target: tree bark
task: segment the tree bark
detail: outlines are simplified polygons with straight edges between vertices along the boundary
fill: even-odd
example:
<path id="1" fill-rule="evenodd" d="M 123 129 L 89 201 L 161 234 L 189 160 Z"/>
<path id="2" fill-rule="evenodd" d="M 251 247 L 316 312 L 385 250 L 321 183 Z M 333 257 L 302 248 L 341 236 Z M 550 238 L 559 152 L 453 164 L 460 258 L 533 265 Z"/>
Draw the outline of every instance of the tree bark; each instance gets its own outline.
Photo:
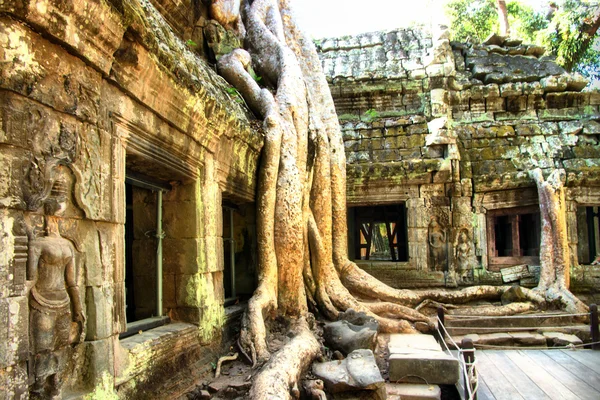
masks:
<path id="1" fill-rule="evenodd" d="M 510 30 L 508 18 L 507 8 L 505 0 L 496 0 L 496 5 L 498 14 L 499 24 L 499 34 L 502 36 L 510 36 Z"/>
<path id="2" fill-rule="evenodd" d="M 565 190 L 564 186 L 565 170 L 553 170 L 545 181 L 541 169 L 537 168 L 529 172 L 531 177 L 537 185 L 541 218 L 541 232 L 540 255 L 541 268 L 539 284 L 535 290 L 543 294 L 548 302 L 557 303 L 568 311 L 573 312 L 587 312 L 587 307 L 569 291 L 570 271 L 570 259 L 567 229 Z"/>
<path id="3" fill-rule="evenodd" d="M 257 197 L 258 287 L 250 300 L 242 321 L 239 344 L 250 356 L 254 365 L 262 367 L 255 377 L 251 393 L 252 398 L 289 398 L 291 392 L 296 393 L 300 375 L 318 354 L 320 346 L 310 330 L 308 304 L 330 319 L 336 319 L 339 313 L 351 308 L 377 318 L 383 332 L 415 332 L 434 328 L 433 321 L 418 310 L 429 302 L 466 303 L 473 300 L 498 299 L 509 287 L 479 286 L 456 291 L 438 290 L 415 291 L 394 289 L 380 282 L 348 260 L 346 213 L 346 163 L 342 137 L 332 98 L 313 43 L 295 24 L 288 0 L 246 0 L 242 3 L 247 50 L 237 49 L 219 59 L 218 68 L 223 77 L 238 89 L 251 109 L 264 120 L 265 141 L 259 173 Z M 266 321 L 278 315 L 292 322 L 291 341 L 272 356 L 268 350 Z M 470 312 L 511 313 L 532 309 L 529 305 L 516 304 L 497 309 L 478 309 Z M 523 289 L 524 296 L 532 303 L 542 306 L 549 296 L 544 292 Z M 260 74 L 268 88 L 261 88 L 249 72 L 251 67 Z M 559 286 L 565 287 L 564 268 Z"/>

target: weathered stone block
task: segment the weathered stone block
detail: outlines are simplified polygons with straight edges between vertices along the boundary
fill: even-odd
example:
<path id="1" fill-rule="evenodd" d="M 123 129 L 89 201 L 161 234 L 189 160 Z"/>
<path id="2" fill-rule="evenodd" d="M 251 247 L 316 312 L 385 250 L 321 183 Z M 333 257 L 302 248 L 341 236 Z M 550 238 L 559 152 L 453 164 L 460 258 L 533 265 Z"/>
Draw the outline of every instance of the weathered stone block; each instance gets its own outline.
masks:
<path id="1" fill-rule="evenodd" d="M 397 382 L 408 382 L 421 383 L 424 381 L 430 384 L 456 384 L 460 377 L 459 362 L 451 356 L 444 353 L 434 337 L 430 335 L 410 334 L 392 334 L 388 345 L 390 353 L 389 360 L 389 373 L 390 381 Z"/>
<path id="2" fill-rule="evenodd" d="M 71 1 L 68 5 L 62 2 L 50 3 L 40 3 L 16 0 L 18 1 L 0 4 L 0 10 L 13 13 L 24 19 L 30 24 L 39 26 L 51 36 L 74 49 L 91 64 L 108 75 L 112 62 L 112 56 L 118 48 L 125 30 L 120 14 L 106 3 L 100 2 L 91 3 L 80 0 Z M 97 23 L 102 20 L 103 29 L 97 29 Z"/>
<path id="3" fill-rule="evenodd" d="M 4 78 L 1 86 L 36 100 L 60 111 L 77 116 L 85 120 L 96 121 L 97 117 L 100 92 L 101 74 L 92 68 L 87 66 L 82 60 L 67 53 L 63 48 L 48 41 L 14 20 L 5 18 L 0 25 L 0 42 L 4 51 L 2 55 L 2 63 L 0 69 Z M 0 6 L 5 8 L 7 3 Z"/>
<path id="4" fill-rule="evenodd" d="M 84 348 L 85 362 L 86 368 L 84 372 L 84 378 L 87 384 L 93 387 L 102 384 L 104 379 L 108 376 L 114 376 L 115 362 L 115 347 L 116 336 L 102 340 L 90 341 L 85 341 L 82 345 Z"/>
<path id="5" fill-rule="evenodd" d="M 586 104 L 586 94 L 574 92 L 567 92 L 563 93 L 548 93 L 546 96 L 546 103 L 548 108 L 556 109 L 585 106 Z"/>
<path id="6" fill-rule="evenodd" d="M 486 106 L 486 111 L 488 112 L 492 112 L 505 111 L 506 109 L 506 99 L 501 97 L 488 97 L 490 98 L 486 98 L 485 102 Z"/>
<path id="7" fill-rule="evenodd" d="M 565 135 L 576 135 L 582 132 L 583 130 L 583 125 L 582 121 L 562 121 L 558 123 L 559 130 L 560 128 L 560 133 L 564 134 Z"/>
<path id="8" fill-rule="evenodd" d="M 542 334 L 546 339 L 548 346 L 553 347 L 561 347 L 571 345 L 579 345 L 583 344 L 580 338 L 574 335 L 557 332 L 543 332 Z"/>
<path id="9" fill-rule="evenodd" d="M 515 112 L 524 111 L 529 108 L 527 106 L 528 99 L 527 96 L 511 96 L 506 98 L 506 111 L 511 112 Z"/>
<path id="10" fill-rule="evenodd" d="M 561 92 L 566 90 L 568 85 L 568 81 L 566 77 L 561 75 L 562 76 L 548 76 L 540 80 L 541 86 L 545 92 Z"/>
<path id="11" fill-rule="evenodd" d="M 189 238 L 195 238 L 202 237 L 204 232 L 203 224 L 199 222 L 202 214 L 199 206 L 196 202 L 190 201 L 174 202 L 163 203 L 163 228 L 168 238 L 182 239 Z"/>
<path id="12" fill-rule="evenodd" d="M 194 307 L 186 307 L 178 306 L 169 310 L 169 316 L 172 320 L 177 321 L 185 322 L 193 324 L 198 325 L 200 324 L 201 316 L 201 309 Z"/>
<path id="13" fill-rule="evenodd" d="M 314 364 L 312 370 L 313 374 L 324 381 L 325 386 L 330 393 L 335 393 L 360 390 L 375 390 L 380 387 L 384 386 L 385 382 L 381 376 L 372 351 L 361 349 L 350 353 L 347 358 L 340 362 L 334 361 Z"/>
<path id="14" fill-rule="evenodd" d="M 586 134 L 600 134 L 600 122 L 591 120 L 587 120 L 589 121 L 583 121 L 583 133 Z"/>
<path id="15" fill-rule="evenodd" d="M 29 349 L 29 322 L 28 318 L 29 314 L 27 297 L 22 296 L 18 297 L 11 297 L 0 299 L 0 316 L 2 316 L 3 323 L 0 327 L 0 368 L 6 368 L 10 366 L 27 360 Z"/>
<path id="16" fill-rule="evenodd" d="M 512 338 L 515 345 L 526 346 L 546 346 L 546 337 L 538 333 L 522 332 L 507 332 Z"/>
<path id="17" fill-rule="evenodd" d="M 439 386 L 426 384 L 408 384 L 386 383 L 387 400 L 441 400 L 441 390 Z"/>
<path id="18" fill-rule="evenodd" d="M 194 274 L 198 272 L 200 266 L 206 266 L 204 254 L 204 240 L 196 238 L 190 239 L 169 239 L 167 238 L 163 240 L 163 267 L 165 271 L 176 274 Z"/>
<path id="19" fill-rule="evenodd" d="M 29 398 L 28 376 L 27 363 L 24 361 L 20 363 L 6 367 L 0 367 L 0 386 L 1 390 L 0 395 L 0 399 L 5 400 L 24 400 Z"/>
<path id="20" fill-rule="evenodd" d="M 527 110 L 529 111 L 507 112 L 498 112 L 494 113 L 494 116 L 497 121 L 516 120 L 520 121 L 529 120 L 537 120 L 537 113 L 533 110 Z"/>
<path id="21" fill-rule="evenodd" d="M 208 272 L 222 271 L 224 267 L 224 250 L 223 237 L 207 237 L 203 239 L 204 245 L 204 257 L 205 265 L 199 265 L 199 270 Z"/>
<path id="22" fill-rule="evenodd" d="M 93 287 L 88 286 L 86 289 L 85 304 L 86 302 L 86 340 L 98 340 L 105 339 L 117 333 L 113 322 L 114 294 L 113 288 L 109 286 Z"/>
<path id="23" fill-rule="evenodd" d="M 535 81 L 537 82 L 526 82 L 522 84 L 523 92 L 523 94 L 530 95 L 541 95 L 545 92 L 540 82 Z"/>
<path id="24" fill-rule="evenodd" d="M 579 108 L 571 107 L 572 108 L 552 109 L 547 109 L 537 110 L 537 114 L 539 119 L 549 121 L 574 120 L 578 120 L 582 118 L 582 112 Z"/>
<path id="25" fill-rule="evenodd" d="M 521 96 L 523 93 L 523 88 L 522 83 L 518 82 L 512 82 L 514 83 L 510 83 L 499 85 L 500 95 L 502 97 L 517 96 Z"/>

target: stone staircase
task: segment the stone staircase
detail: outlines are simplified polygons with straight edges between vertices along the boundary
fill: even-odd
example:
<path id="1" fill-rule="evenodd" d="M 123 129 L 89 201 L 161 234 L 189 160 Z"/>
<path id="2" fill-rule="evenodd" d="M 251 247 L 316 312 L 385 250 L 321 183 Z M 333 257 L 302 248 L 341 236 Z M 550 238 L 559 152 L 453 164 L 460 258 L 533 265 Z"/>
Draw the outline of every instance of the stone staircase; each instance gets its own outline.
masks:
<path id="1" fill-rule="evenodd" d="M 414 400 L 441 400 L 441 388 L 437 385 L 455 385 L 461 377 L 459 361 L 443 351 L 440 345 L 433 336 L 422 334 L 391 334 L 388 342 L 389 358 L 388 370 L 390 383 L 386 383 L 387 400 L 409 399 Z"/>
<path id="2" fill-rule="evenodd" d="M 543 347 L 557 347 L 573 345 L 578 346 L 591 341 L 590 326 L 582 323 L 581 317 L 575 317 L 563 313 L 554 312 L 550 313 L 540 313 L 503 317 L 455 317 L 446 314 L 445 325 L 447 331 L 455 343 L 460 344 L 463 338 L 470 338 L 477 349 L 493 349 L 513 347 Z M 455 347 L 450 339 L 446 338 L 447 347 Z"/>

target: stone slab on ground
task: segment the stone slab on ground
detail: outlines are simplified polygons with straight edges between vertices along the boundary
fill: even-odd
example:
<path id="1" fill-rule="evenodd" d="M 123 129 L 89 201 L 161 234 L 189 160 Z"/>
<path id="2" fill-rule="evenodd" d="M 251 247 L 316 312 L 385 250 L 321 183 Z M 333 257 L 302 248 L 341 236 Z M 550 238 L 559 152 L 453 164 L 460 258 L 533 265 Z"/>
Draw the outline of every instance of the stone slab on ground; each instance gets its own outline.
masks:
<path id="1" fill-rule="evenodd" d="M 541 347 L 546 346 L 546 338 L 539 333 L 535 332 L 507 332 L 512 338 L 515 346 L 524 347 L 533 346 L 537 347 Z"/>
<path id="2" fill-rule="evenodd" d="M 312 371 L 315 376 L 323 381 L 325 387 L 329 393 L 336 393 L 349 391 L 366 390 L 377 391 L 378 388 L 383 387 L 385 383 L 377 366 L 373 353 L 370 349 L 359 349 L 350 353 L 346 359 L 321 363 L 317 363 L 313 364 Z"/>
<path id="3" fill-rule="evenodd" d="M 546 338 L 548 346 L 554 346 L 558 347 L 572 345 L 582 345 L 583 343 L 581 339 L 574 335 L 558 332 L 543 332 L 543 336 Z"/>
<path id="4" fill-rule="evenodd" d="M 387 400 L 441 400 L 441 391 L 440 387 L 436 385 L 416 384 L 405 384 L 387 383 L 386 386 L 387 396 Z"/>
<path id="5" fill-rule="evenodd" d="M 389 378 L 391 382 L 416 383 L 439 384 L 456 384 L 460 376 L 459 361 L 444 352 L 433 336 L 422 334 L 391 334 L 388 346 L 390 352 L 389 361 Z"/>
<path id="6" fill-rule="evenodd" d="M 451 338 L 457 343 L 461 343 L 463 338 L 467 338 L 471 339 L 476 348 L 485 348 L 485 346 L 514 347 L 528 347 L 532 346 L 537 347 L 545 347 L 546 345 L 547 338 L 539 333 L 532 331 L 521 331 L 516 332 L 477 334 L 470 334 L 462 336 L 454 335 Z M 447 339 L 448 346 L 451 346 L 451 342 Z"/>

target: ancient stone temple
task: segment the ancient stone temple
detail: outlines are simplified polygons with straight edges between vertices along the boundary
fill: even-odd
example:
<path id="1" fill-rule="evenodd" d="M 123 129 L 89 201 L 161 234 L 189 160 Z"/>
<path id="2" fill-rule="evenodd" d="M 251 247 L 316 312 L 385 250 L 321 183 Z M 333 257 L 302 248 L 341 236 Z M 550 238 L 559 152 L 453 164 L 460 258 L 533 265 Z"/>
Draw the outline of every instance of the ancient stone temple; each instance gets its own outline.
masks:
<path id="1" fill-rule="evenodd" d="M 350 254 L 362 268 L 393 287 L 455 286 L 459 285 L 516 283 L 535 287 L 539 273 L 540 219 L 537 188 L 529 172 L 538 167 L 546 174 L 554 170 L 564 171 L 568 233 L 572 270 L 571 279 L 574 290 L 598 287 L 598 271 L 591 265 L 600 253 L 598 229 L 598 206 L 600 202 L 600 111 L 600 93 L 582 91 L 587 82 L 576 74 L 568 74 L 545 55 L 543 48 L 496 36 L 479 46 L 450 42 L 448 32 L 443 29 L 432 35 L 417 28 L 317 40 L 323 68 L 328 80 L 342 128 L 346 150 Z"/>
<path id="2" fill-rule="evenodd" d="M 243 303 L 256 286 L 255 196 L 258 164 L 263 142 L 262 127 L 238 93 L 216 73 L 215 59 L 241 45 L 236 26 L 223 27 L 209 17 L 208 1 L 178 0 L 0 0 L 0 398 L 164 398 L 185 392 L 231 342 Z M 581 91 L 586 84 L 580 77 L 566 74 L 537 47 L 497 38 L 482 46 L 449 43 L 444 33 L 432 37 L 418 30 L 401 30 L 319 41 L 318 45 L 343 130 L 347 158 L 350 256 L 369 272 L 394 287 L 449 286 L 514 282 L 534 286 L 539 262 L 540 224 L 537 189 L 528 172 L 535 168 L 564 170 L 573 288 L 598 288 L 597 271 L 591 265 L 600 253 L 598 210 L 600 203 L 600 93 Z"/>
<path id="3" fill-rule="evenodd" d="M 147 391 L 176 391 L 182 381 L 167 382 L 183 366 L 197 365 L 196 372 L 210 370 L 227 321 L 224 304 L 249 297 L 254 287 L 254 202 L 257 163 L 262 143 L 260 125 L 211 65 L 215 57 L 204 36 L 226 30 L 209 24 L 208 8 L 196 1 L 76 1 L 10 1 L 1 3 L 0 164 L 0 391 L 3 398 L 58 398 L 84 394 L 117 393 L 122 397 L 148 398 Z"/>

